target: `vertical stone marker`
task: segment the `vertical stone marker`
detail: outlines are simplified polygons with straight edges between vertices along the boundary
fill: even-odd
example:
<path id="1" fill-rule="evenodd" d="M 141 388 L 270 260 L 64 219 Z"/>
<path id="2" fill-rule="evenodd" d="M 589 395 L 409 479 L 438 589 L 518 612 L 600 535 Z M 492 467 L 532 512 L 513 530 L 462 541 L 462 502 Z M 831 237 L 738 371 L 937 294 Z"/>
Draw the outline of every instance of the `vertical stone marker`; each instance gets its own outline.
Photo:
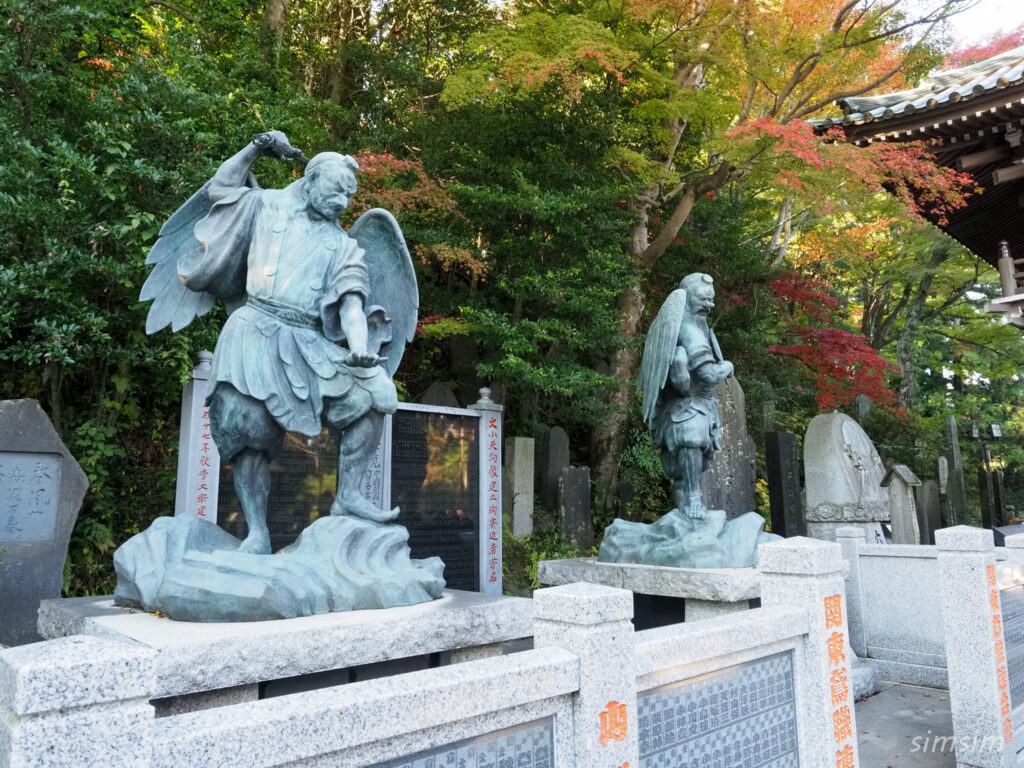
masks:
<path id="1" fill-rule="evenodd" d="M 559 480 L 559 519 L 568 544 L 572 547 L 582 550 L 586 550 L 593 546 L 594 541 L 590 502 L 590 471 L 588 467 L 567 467 L 562 470 Z"/>
<path id="2" fill-rule="evenodd" d="M 772 532 L 785 537 L 806 536 L 799 458 L 796 436 L 792 433 L 773 431 L 765 433 L 766 455 L 766 472 L 770 504 Z"/>
<path id="3" fill-rule="evenodd" d="M 542 438 L 539 447 L 536 467 L 537 473 L 537 484 L 541 503 L 547 510 L 553 510 L 557 508 L 558 500 L 558 482 L 562 470 L 570 465 L 570 455 L 569 440 L 566 432 L 559 426 L 551 428 Z"/>
<path id="4" fill-rule="evenodd" d="M 963 470 L 963 465 L 958 433 L 958 425 L 954 416 L 950 415 L 945 418 L 945 433 L 947 445 L 947 472 L 946 489 L 948 516 L 946 523 L 950 526 L 954 526 L 964 521 L 966 512 L 966 487 Z"/>
<path id="5" fill-rule="evenodd" d="M 701 495 L 707 509 L 723 509 L 729 519 L 755 510 L 755 481 L 756 446 L 747 431 L 744 390 L 733 376 L 715 386 L 722 432 L 722 450 L 716 453 L 710 468 L 701 475 Z"/>
<path id="6" fill-rule="evenodd" d="M 913 489 L 921 485 L 921 481 L 906 465 L 898 464 L 889 469 L 882 480 L 881 485 L 888 489 L 889 497 L 891 527 L 893 544 L 921 544 L 921 537 Z"/>
<path id="7" fill-rule="evenodd" d="M 4 438 L 0 450 L 0 645 L 20 645 L 41 639 L 36 630 L 39 601 L 60 597 L 69 539 L 88 486 L 85 474 L 69 452 L 36 400 L 0 400 L 0 434 Z"/>
<path id="8" fill-rule="evenodd" d="M 866 433 L 852 418 L 837 412 L 817 415 L 810 423 L 804 442 L 804 461 L 806 488 L 806 518 L 808 535 L 814 538 L 834 541 L 836 527 L 855 524 L 865 528 L 868 543 L 882 540 L 880 523 L 889 521 L 888 493 L 880 485 L 885 473 L 880 457 Z"/>
<path id="9" fill-rule="evenodd" d="M 933 480 L 926 480 L 917 491 L 917 509 L 921 543 L 927 545 L 935 545 L 935 531 L 942 527 L 940 519 L 940 496 L 938 483 Z"/>
<path id="10" fill-rule="evenodd" d="M 503 497 L 504 515 L 511 520 L 511 529 L 514 536 L 530 536 L 533 532 L 534 490 L 534 442 L 532 438 L 512 437 L 505 440 L 503 479 Z"/>
<path id="11" fill-rule="evenodd" d="M 208 351 L 200 351 L 197 356 L 197 363 L 190 379 L 183 391 L 180 427 L 179 450 L 175 504 L 175 517 L 194 516 L 217 522 L 219 480 L 220 476 L 220 455 L 211 437 L 209 408 L 206 404 L 213 354 Z"/>

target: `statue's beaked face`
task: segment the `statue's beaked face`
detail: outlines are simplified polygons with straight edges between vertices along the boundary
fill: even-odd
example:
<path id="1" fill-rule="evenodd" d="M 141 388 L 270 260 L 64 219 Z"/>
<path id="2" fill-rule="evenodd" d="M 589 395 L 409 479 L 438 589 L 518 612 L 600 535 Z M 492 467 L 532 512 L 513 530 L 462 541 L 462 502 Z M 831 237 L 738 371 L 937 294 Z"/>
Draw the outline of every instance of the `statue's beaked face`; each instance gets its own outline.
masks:
<path id="1" fill-rule="evenodd" d="M 715 293 L 713 287 L 709 286 L 704 286 L 687 293 L 687 302 L 690 313 L 695 316 L 701 316 L 706 317 L 714 307 L 714 299 Z"/>
<path id="2" fill-rule="evenodd" d="M 354 174 L 348 169 L 336 163 L 330 163 L 321 167 L 317 173 L 307 186 L 307 197 L 311 208 L 321 216 L 327 219 L 337 219 L 348 206 L 351 196 L 355 193 L 357 186 Z"/>

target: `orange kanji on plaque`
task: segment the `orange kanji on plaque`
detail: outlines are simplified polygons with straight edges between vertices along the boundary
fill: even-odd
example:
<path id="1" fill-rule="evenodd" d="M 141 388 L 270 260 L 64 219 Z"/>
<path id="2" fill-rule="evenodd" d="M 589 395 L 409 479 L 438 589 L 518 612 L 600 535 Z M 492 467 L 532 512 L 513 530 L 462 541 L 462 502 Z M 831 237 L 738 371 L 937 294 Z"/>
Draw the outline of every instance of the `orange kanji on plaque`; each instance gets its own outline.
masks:
<path id="1" fill-rule="evenodd" d="M 997 669 L 997 681 L 999 690 L 1004 691 L 1008 690 L 1008 678 L 1007 669 L 1004 665 Z"/>
<path id="2" fill-rule="evenodd" d="M 1002 630 L 1001 616 L 997 614 L 992 616 L 993 632 L 993 636 L 997 639 L 1001 638 L 1003 633 Z"/>
<path id="3" fill-rule="evenodd" d="M 833 632 L 831 636 L 827 639 L 827 648 L 829 667 L 835 667 L 846 662 L 844 646 L 845 640 L 843 633 Z"/>
<path id="4" fill-rule="evenodd" d="M 1000 610 L 1000 604 L 999 595 L 996 590 L 991 590 L 989 598 L 990 602 L 990 610 L 994 613 Z"/>
<path id="5" fill-rule="evenodd" d="M 997 640 L 995 643 L 995 649 L 997 665 L 1003 664 L 1006 662 L 1005 647 L 1003 640 Z"/>
<path id="6" fill-rule="evenodd" d="M 1012 722 L 1009 718 L 1005 719 L 1003 724 L 1004 738 L 1004 743 L 1008 744 L 1012 742 L 1013 738 L 1013 729 Z"/>
<path id="7" fill-rule="evenodd" d="M 1009 717 L 1011 712 L 1010 700 L 1008 695 L 1005 691 L 1001 693 L 1001 712 L 1003 717 Z"/>
<path id="8" fill-rule="evenodd" d="M 841 668 L 832 670 L 830 674 L 830 687 L 832 706 L 843 704 L 847 701 L 849 693 L 847 673 L 847 669 L 843 667 Z"/>
<path id="9" fill-rule="evenodd" d="M 843 622 L 842 609 L 842 599 L 841 595 L 837 594 L 832 596 L 824 598 L 826 629 L 841 627 Z"/>
<path id="10" fill-rule="evenodd" d="M 856 768 L 853 746 L 848 744 L 841 750 L 836 752 L 836 768 Z"/>
<path id="11" fill-rule="evenodd" d="M 630 763 L 628 762 L 626 762 L 619 766 L 619 768 L 630 768 Z"/>
<path id="12" fill-rule="evenodd" d="M 628 729 L 626 705 L 611 700 L 607 705 L 605 710 L 600 713 L 600 733 L 599 740 L 602 747 L 610 741 L 625 741 Z"/>
<path id="13" fill-rule="evenodd" d="M 993 587 L 997 585 L 996 570 L 995 565 L 988 565 L 986 568 L 988 586 Z"/>
<path id="14" fill-rule="evenodd" d="M 833 712 L 832 719 L 833 719 L 834 739 L 837 745 L 842 744 L 853 737 L 852 728 L 852 719 L 850 710 L 848 706 L 844 705 Z"/>

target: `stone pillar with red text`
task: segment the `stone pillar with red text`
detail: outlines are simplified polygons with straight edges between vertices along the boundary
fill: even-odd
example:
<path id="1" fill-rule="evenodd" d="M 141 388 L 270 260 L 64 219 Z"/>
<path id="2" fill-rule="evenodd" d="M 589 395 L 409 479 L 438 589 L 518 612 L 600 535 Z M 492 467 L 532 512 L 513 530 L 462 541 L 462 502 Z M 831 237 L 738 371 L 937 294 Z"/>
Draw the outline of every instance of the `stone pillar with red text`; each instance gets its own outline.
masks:
<path id="1" fill-rule="evenodd" d="M 580 664 L 580 689 L 573 699 L 573 747 L 575 768 L 639 768 L 638 721 L 632 616 L 633 612 L 633 596 L 631 591 L 585 583 L 576 583 L 538 590 L 534 594 L 534 647 L 557 646 L 576 654 Z"/>
<path id="2" fill-rule="evenodd" d="M 190 379 L 183 391 L 181 416 L 175 508 L 175 517 L 194 516 L 216 523 L 217 515 L 220 457 L 211 435 L 209 408 L 206 404 L 211 369 L 212 353 L 202 350 L 197 357 L 197 364 Z"/>
<path id="3" fill-rule="evenodd" d="M 758 550 L 762 605 L 806 606 L 809 613 L 809 631 L 802 660 L 798 656 L 796 685 L 800 693 L 798 697 L 802 767 L 807 768 L 858 768 L 859 762 L 852 679 L 852 654 L 849 650 L 847 612 L 844 581 L 846 564 L 839 544 L 801 537 L 797 537 L 761 545 Z"/>
<path id="4" fill-rule="evenodd" d="M 503 407 L 492 400 L 490 388 L 481 388 L 479 400 L 470 407 L 480 413 L 479 442 L 479 466 L 482 477 L 480 484 L 480 516 L 481 534 L 479 538 L 479 584 L 481 593 L 500 596 L 502 592 L 502 481 L 501 473 L 502 415 Z"/>
<path id="5" fill-rule="evenodd" d="M 949 692 L 958 767 L 997 768 L 1016 764 L 1013 746 L 1013 728 L 1006 655 L 993 536 L 992 531 L 966 526 L 956 526 L 935 532 L 943 607 Z"/>

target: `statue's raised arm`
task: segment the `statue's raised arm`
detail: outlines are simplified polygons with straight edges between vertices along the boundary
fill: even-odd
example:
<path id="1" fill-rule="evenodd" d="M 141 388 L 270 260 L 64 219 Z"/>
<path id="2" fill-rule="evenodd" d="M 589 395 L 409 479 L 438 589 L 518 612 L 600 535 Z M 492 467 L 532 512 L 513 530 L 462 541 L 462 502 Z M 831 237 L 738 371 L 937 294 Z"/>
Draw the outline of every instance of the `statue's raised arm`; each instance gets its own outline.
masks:
<path id="1" fill-rule="evenodd" d="M 146 331 L 150 335 L 169 325 L 174 332 L 185 328 L 197 317 L 205 315 L 219 299 L 225 299 L 230 309 L 244 299 L 245 285 L 244 265 L 245 259 L 245 233 L 236 231 L 228 257 L 233 265 L 233 269 L 221 269 L 217 279 L 200 286 L 199 281 L 187 282 L 181 275 L 192 272 L 197 264 L 212 262 L 209 239 L 200 227 L 208 218 L 215 204 L 225 201 L 234 202 L 243 192 L 260 188 L 249 168 L 260 156 L 268 155 L 283 160 L 307 161 L 304 155 L 290 145 L 285 135 L 277 130 L 258 135 L 241 150 L 222 164 L 213 177 L 170 217 L 161 229 L 158 237 L 145 262 L 154 266 L 140 292 L 140 301 L 154 301 L 147 316 Z"/>

